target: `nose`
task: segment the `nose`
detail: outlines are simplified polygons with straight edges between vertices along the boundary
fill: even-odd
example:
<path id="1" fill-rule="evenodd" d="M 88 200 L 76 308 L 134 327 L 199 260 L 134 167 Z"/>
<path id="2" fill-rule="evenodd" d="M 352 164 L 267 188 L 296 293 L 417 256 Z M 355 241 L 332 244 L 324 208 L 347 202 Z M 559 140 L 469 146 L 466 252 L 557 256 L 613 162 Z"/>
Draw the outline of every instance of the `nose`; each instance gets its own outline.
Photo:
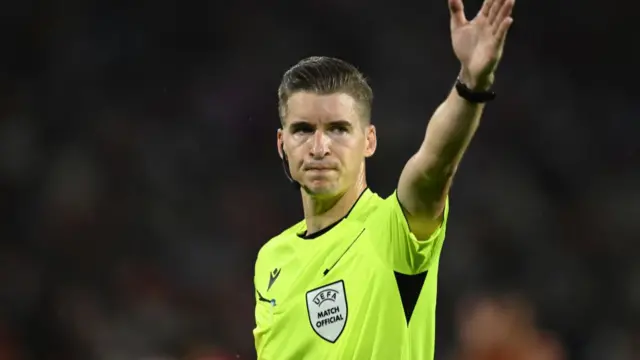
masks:
<path id="1" fill-rule="evenodd" d="M 323 131 L 316 131 L 312 139 L 312 144 L 310 154 L 314 159 L 321 159 L 329 155 L 329 151 L 330 139 Z"/>

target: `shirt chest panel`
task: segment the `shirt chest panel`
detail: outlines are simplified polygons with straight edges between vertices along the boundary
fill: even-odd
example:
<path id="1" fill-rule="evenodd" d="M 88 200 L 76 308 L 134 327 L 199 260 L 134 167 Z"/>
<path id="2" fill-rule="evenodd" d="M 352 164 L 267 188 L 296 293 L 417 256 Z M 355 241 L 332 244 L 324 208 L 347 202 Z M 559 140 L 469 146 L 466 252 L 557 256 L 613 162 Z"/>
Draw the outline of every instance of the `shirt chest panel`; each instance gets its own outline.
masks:
<path id="1" fill-rule="evenodd" d="M 295 333 L 297 343 L 301 348 L 316 347 L 330 349 L 340 338 L 357 336 L 362 330 L 359 325 L 371 320 L 365 319 L 383 311 L 392 317 L 394 308 L 401 314 L 402 306 L 398 295 L 392 270 L 381 261 L 372 247 L 376 244 L 375 236 L 361 226 L 352 228 L 342 233 L 341 237 L 322 245 L 311 251 L 291 252 L 289 258 L 281 259 L 282 264 L 278 280 L 273 285 L 267 297 L 275 299 L 271 328 L 273 336 L 280 337 Z"/>

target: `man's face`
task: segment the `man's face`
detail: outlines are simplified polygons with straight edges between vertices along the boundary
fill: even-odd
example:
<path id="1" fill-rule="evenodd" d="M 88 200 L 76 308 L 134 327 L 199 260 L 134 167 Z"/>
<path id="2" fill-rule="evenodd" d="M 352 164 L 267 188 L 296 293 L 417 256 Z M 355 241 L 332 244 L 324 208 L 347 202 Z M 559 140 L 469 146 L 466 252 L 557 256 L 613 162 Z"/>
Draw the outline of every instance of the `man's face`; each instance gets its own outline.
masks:
<path id="1" fill-rule="evenodd" d="M 283 128 L 278 131 L 278 148 L 281 158 L 283 149 L 288 159 L 291 176 L 311 195 L 328 197 L 341 193 L 356 182 L 364 170 L 364 159 L 374 154 L 376 144 L 375 127 L 364 123 L 361 119 L 357 102 L 349 95 L 342 93 L 323 95 L 306 92 L 299 92 L 292 95 L 288 100 Z"/>

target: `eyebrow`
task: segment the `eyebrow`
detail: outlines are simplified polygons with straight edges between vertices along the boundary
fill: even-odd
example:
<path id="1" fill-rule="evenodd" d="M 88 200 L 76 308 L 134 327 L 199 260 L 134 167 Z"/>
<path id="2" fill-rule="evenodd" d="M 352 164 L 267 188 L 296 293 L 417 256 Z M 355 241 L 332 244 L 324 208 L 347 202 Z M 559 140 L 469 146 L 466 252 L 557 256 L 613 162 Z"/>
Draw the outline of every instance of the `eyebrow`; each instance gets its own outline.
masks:
<path id="1" fill-rule="evenodd" d="M 354 126 L 348 121 L 344 120 L 336 120 L 334 121 L 330 121 L 323 125 L 325 125 L 330 127 L 333 126 L 341 126 L 350 128 Z M 296 121 L 292 121 L 289 125 L 290 127 L 309 126 L 314 126 L 312 123 L 304 120 L 294 120 Z"/>

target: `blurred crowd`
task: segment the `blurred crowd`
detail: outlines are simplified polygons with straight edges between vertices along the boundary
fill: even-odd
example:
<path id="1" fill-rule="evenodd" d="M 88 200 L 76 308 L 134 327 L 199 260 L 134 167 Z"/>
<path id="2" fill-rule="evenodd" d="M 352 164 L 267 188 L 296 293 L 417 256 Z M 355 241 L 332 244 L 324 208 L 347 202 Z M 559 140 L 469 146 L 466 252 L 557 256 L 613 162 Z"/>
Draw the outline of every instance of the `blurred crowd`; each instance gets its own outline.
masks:
<path id="1" fill-rule="evenodd" d="M 391 193 L 404 163 L 420 143 L 429 116 L 451 87 L 458 70 L 450 48 L 446 2 L 373 1 L 254 1 L 177 3 L 168 0 L 101 3 L 86 1 L 4 1 L 0 11 L 0 216 L 0 360 L 253 359 L 253 262 L 261 245 L 302 216 L 298 195 L 286 182 L 276 152 L 276 90 L 283 71 L 310 54 L 337 56 L 357 64 L 370 79 L 376 95 L 373 119 L 378 128 L 380 148 L 369 164 L 369 185 L 383 196 Z M 623 41 L 630 14 L 598 6 L 595 1 L 572 1 L 518 3 L 505 57 L 497 78 L 498 99 L 488 107 L 483 123 L 459 171 L 451 195 L 451 215 L 439 279 L 437 359 L 454 360 L 640 360 L 640 162 L 638 89 L 632 77 L 639 56 L 620 51 L 600 34 Z M 480 3 L 468 1 L 470 15 Z"/>

